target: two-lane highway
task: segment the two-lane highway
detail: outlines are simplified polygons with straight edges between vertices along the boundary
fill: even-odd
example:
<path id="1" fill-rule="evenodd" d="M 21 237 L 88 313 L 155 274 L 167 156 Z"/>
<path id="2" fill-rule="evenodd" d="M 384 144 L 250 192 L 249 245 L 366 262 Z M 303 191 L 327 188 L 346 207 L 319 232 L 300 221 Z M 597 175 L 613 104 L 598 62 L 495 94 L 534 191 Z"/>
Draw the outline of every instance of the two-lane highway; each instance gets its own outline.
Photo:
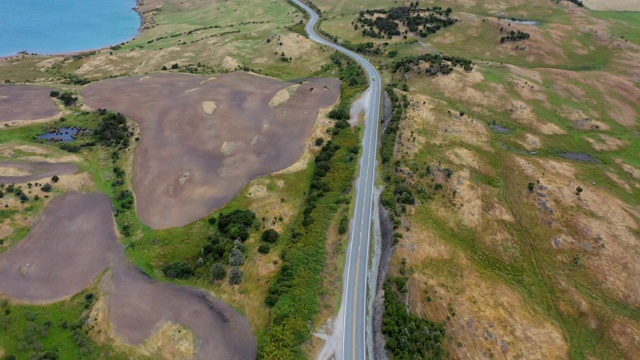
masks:
<path id="1" fill-rule="evenodd" d="M 376 159 L 381 91 L 382 91 L 379 73 L 373 65 L 360 55 L 324 39 L 317 35 L 314 29 L 319 17 L 313 10 L 299 0 L 292 0 L 309 14 L 310 20 L 306 27 L 306 31 L 312 40 L 332 48 L 350 57 L 361 65 L 367 74 L 370 83 L 369 94 L 369 101 L 364 136 L 362 142 L 362 153 L 360 163 L 359 174 L 356 184 L 357 193 L 345 266 L 345 273 L 343 294 L 344 334 L 342 353 L 343 359 L 365 359 L 367 355 L 366 340 L 367 279 L 368 273 L 369 249 L 371 234 L 371 226 L 376 167 Z"/>

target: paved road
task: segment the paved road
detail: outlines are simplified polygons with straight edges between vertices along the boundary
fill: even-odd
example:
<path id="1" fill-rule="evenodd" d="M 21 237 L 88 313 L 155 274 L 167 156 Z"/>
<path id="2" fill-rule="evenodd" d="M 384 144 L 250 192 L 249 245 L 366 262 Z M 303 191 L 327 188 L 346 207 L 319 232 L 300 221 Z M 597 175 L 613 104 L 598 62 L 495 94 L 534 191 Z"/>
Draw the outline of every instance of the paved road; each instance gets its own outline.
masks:
<path id="1" fill-rule="evenodd" d="M 362 146 L 359 176 L 356 183 L 357 191 L 356 200 L 345 267 L 345 277 L 343 295 L 343 302 L 345 318 L 344 322 L 343 359 L 365 359 L 367 355 L 366 342 L 366 336 L 367 326 L 366 321 L 367 285 L 369 250 L 375 173 L 381 91 L 381 85 L 379 73 L 374 66 L 361 56 L 351 51 L 322 38 L 315 33 L 314 28 L 318 20 L 318 15 L 306 5 L 298 0 L 292 0 L 310 14 L 310 22 L 306 25 L 306 30 L 312 40 L 324 45 L 331 47 L 357 61 L 363 68 L 367 74 L 370 82 L 370 92 L 367 116 Z"/>

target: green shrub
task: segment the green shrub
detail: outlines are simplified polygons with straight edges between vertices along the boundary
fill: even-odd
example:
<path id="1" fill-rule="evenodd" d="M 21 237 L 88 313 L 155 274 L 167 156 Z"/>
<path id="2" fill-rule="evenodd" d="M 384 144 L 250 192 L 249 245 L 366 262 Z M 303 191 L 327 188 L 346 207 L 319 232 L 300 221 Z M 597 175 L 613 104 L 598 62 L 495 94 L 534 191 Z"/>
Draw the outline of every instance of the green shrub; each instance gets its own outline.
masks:
<path id="1" fill-rule="evenodd" d="M 178 261 L 164 266 L 162 270 L 164 274 L 167 278 L 174 279 L 186 279 L 190 278 L 194 275 L 194 271 L 193 267 L 188 264 L 184 261 Z"/>
<path id="2" fill-rule="evenodd" d="M 261 240 L 270 243 L 276 243 L 278 240 L 280 236 L 276 230 L 272 229 L 268 229 L 263 232 L 261 236 Z"/>
<path id="3" fill-rule="evenodd" d="M 258 248 L 258 252 L 262 254 L 268 254 L 270 251 L 270 246 L 266 244 L 261 244 Z"/>
<path id="4" fill-rule="evenodd" d="M 211 275 L 213 280 L 216 281 L 221 280 L 225 278 L 227 274 L 225 267 L 225 266 L 220 263 L 216 262 L 217 263 L 214 263 L 211 269 Z"/>
<path id="5" fill-rule="evenodd" d="M 243 276 L 243 272 L 239 267 L 235 266 L 233 266 L 229 274 L 229 284 L 234 285 L 238 284 L 242 282 Z"/>

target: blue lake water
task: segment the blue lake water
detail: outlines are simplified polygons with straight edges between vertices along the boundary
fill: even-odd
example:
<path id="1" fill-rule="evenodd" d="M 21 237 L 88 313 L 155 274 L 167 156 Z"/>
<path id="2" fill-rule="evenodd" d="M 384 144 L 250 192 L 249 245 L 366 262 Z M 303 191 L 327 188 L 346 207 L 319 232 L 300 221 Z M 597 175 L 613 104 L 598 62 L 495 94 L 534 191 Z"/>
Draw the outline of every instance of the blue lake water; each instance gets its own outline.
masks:
<path id="1" fill-rule="evenodd" d="M 51 140 L 55 141 L 70 142 L 75 140 L 75 137 L 78 133 L 80 129 L 76 128 L 67 128 L 63 127 L 51 132 L 40 135 L 38 138 L 43 139 Z"/>
<path id="2" fill-rule="evenodd" d="M 41 54 L 61 53 L 93 49 L 117 44 L 131 39 L 137 35 L 140 24 L 140 16 L 132 9 L 136 4 L 136 0 L 0 0 L 0 56 L 12 55 L 22 51 Z"/>

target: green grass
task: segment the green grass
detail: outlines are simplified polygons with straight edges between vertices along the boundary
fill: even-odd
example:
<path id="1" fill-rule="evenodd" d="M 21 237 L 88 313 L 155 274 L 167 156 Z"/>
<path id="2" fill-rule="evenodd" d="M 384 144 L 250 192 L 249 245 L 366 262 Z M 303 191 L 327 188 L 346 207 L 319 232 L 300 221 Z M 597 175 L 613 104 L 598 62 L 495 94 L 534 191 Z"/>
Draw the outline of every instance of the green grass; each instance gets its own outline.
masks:
<path id="1" fill-rule="evenodd" d="M 47 352 L 56 353 L 61 360 L 90 359 L 131 359 L 132 355 L 117 351 L 110 347 L 96 344 L 87 334 L 91 325 L 87 325 L 87 316 L 95 298 L 87 299 L 90 290 L 86 290 L 69 299 L 48 305 L 33 305 L 11 304 L 4 302 L 0 305 L 0 349 L 3 349 L 4 356 L 14 355 L 18 359 L 33 359 Z"/>
<path id="2" fill-rule="evenodd" d="M 617 38 L 623 38 L 640 46 L 640 12 L 617 12 L 595 11 L 591 11 L 588 15 L 607 21 L 611 27 L 611 35 Z"/>

